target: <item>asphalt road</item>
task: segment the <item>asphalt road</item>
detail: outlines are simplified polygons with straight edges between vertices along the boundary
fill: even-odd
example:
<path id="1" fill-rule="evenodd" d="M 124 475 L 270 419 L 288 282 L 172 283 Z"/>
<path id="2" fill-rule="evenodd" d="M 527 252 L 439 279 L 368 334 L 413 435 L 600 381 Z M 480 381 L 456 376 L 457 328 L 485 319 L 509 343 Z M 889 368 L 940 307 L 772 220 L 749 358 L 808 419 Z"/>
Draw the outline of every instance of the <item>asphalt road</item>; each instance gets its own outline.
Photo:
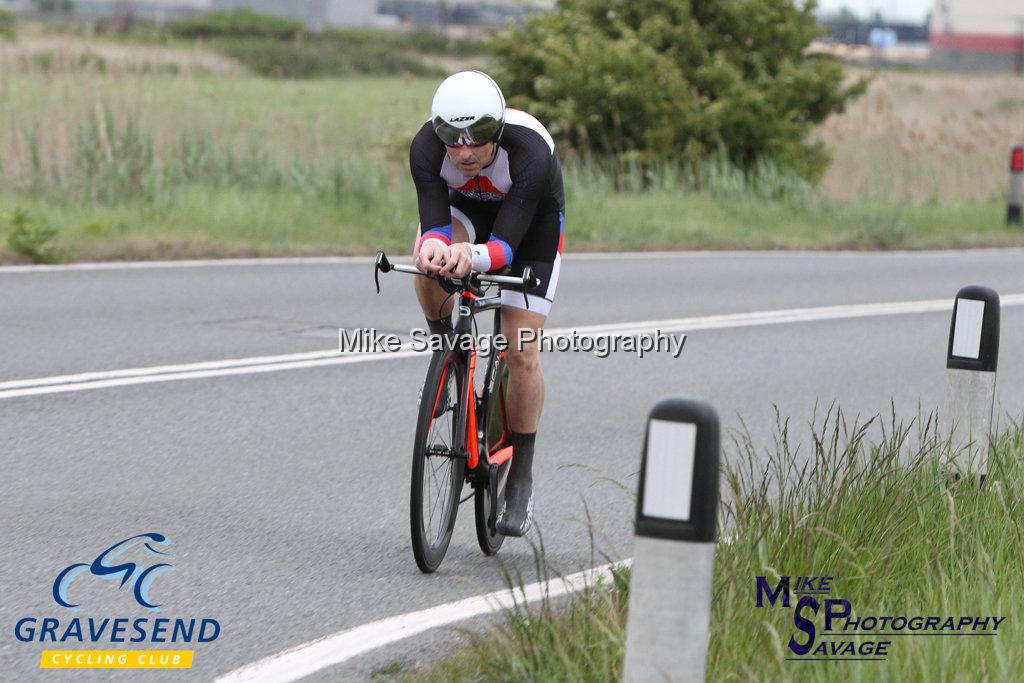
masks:
<path id="1" fill-rule="evenodd" d="M 0 680 L 137 679 L 138 671 L 40 672 L 40 650 L 78 647 L 77 643 L 19 643 L 14 628 L 20 619 L 54 617 L 64 626 L 73 618 L 214 618 L 222 628 L 216 641 L 195 645 L 195 664 L 181 678 L 206 680 L 287 648 L 357 625 L 502 588 L 501 561 L 531 577 L 533 555 L 527 542 L 509 541 L 496 559 L 484 558 L 476 547 L 470 506 L 464 506 L 448 557 L 436 576 L 420 575 L 408 543 L 408 471 L 417 393 L 428 358 L 417 357 L 6 398 L 0 390 L 0 597 Z M 757 441 L 770 436 L 775 406 L 798 425 L 835 400 L 848 415 L 886 413 L 891 399 L 905 417 L 938 407 L 944 399 L 948 311 L 696 331 L 690 335 L 680 358 L 546 353 L 543 360 L 548 393 L 538 442 L 536 515 L 550 564 L 567 573 L 591 565 L 591 543 L 612 559 L 631 556 L 632 500 L 620 485 L 634 489 L 645 416 L 652 404 L 665 395 L 683 392 L 703 396 L 717 407 L 727 430 L 745 421 Z M 386 276 L 376 296 L 369 259 L 345 263 L 38 271 L 0 269 L 0 383 L 78 373 L 335 349 L 337 327 L 403 332 L 421 323 L 408 276 Z M 965 284 L 988 284 L 1004 295 L 1024 293 L 1024 251 L 901 254 L 728 254 L 564 259 L 551 328 L 848 304 L 949 299 Z M 167 535 L 174 569 L 154 581 L 151 596 L 163 605 L 160 616 L 145 610 L 115 584 L 84 575 L 73 582 L 76 613 L 57 605 L 50 591 L 59 571 L 73 563 L 88 563 L 113 543 L 146 530 Z M 1020 417 L 1024 409 L 1024 306 L 1004 307 L 998 387 L 1000 410 Z M 322 680 L 361 680 L 380 662 L 412 663 L 439 651 L 452 636 L 435 632 L 319 674 Z"/>

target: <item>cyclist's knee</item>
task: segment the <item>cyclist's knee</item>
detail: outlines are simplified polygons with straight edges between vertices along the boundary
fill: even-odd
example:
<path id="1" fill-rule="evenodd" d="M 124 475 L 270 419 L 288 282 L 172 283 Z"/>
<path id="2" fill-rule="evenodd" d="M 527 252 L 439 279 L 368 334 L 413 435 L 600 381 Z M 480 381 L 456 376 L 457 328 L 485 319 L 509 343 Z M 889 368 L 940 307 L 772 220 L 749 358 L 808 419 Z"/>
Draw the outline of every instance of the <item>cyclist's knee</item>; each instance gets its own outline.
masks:
<path id="1" fill-rule="evenodd" d="M 502 311 L 502 317 L 501 324 L 508 341 L 508 349 L 507 356 L 510 372 L 519 376 L 527 376 L 540 371 L 540 363 L 539 352 L 540 328 L 544 325 L 545 317 L 535 312 L 506 306 Z"/>
<path id="2" fill-rule="evenodd" d="M 506 356 L 510 372 L 517 375 L 529 375 L 538 372 L 540 367 L 539 351 L 536 343 L 519 344 L 516 339 L 511 339 Z M 530 331 L 525 331 L 524 339 L 531 339 Z"/>
<path id="3" fill-rule="evenodd" d="M 431 278 L 419 277 L 413 278 L 413 284 L 417 299 L 423 308 L 428 318 L 433 319 L 437 318 L 439 314 L 434 314 L 437 308 L 448 296 L 437 281 Z M 451 305 L 449 301 L 447 307 L 450 311 Z"/>

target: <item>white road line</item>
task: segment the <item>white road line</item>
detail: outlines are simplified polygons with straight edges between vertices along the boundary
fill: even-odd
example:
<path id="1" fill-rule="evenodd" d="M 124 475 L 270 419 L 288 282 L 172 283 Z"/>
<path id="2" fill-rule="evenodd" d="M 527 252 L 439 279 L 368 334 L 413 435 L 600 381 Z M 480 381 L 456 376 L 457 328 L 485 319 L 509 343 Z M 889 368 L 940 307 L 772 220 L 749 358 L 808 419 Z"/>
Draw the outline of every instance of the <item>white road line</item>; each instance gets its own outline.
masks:
<path id="1" fill-rule="evenodd" d="M 952 310 L 953 303 L 951 299 L 841 305 L 790 309 L 786 309 L 682 318 L 614 323 L 575 328 L 545 329 L 547 334 L 568 334 L 574 329 L 582 333 L 585 329 L 588 336 L 611 333 L 628 334 L 650 333 L 657 329 L 663 331 L 692 331 L 831 320 L 948 311 Z M 1011 294 L 1000 297 L 1001 308 L 1024 305 L 1024 294 Z"/>
<path id="2" fill-rule="evenodd" d="M 667 251 L 613 252 L 569 252 L 562 256 L 568 260 L 617 260 L 621 259 L 730 258 L 851 257 L 855 258 L 884 257 L 942 257 L 972 255 L 1024 255 L 1024 249 L 1017 247 L 991 247 L 974 249 L 899 250 L 885 251 L 841 250 L 693 250 Z"/>
<path id="3" fill-rule="evenodd" d="M 847 250 L 701 250 L 622 252 L 569 252 L 564 257 L 568 260 L 680 259 L 733 258 L 776 258 L 837 256 L 848 257 L 944 257 L 967 254 L 976 255 L 1024 255 L 1024 249 L 1011 247 L 961 250 L 900 250 L 881 252 L 871 252 Z M 0 266 L 0 274 L 7 273 L 14 274 L 60 272 L 211 267 L 303 265 L 370 264 L 374 256 L 282 257 L 136 261 L 90 262 L 44 265 L 18 265 Z M 391 258 L 393 263 L 409 263 L 409 258 Z"/>
<path id="4" fill-rule="evenodd" d="M 406 348 L 396 352 L 345 354 L 332 350 L 161 366 L 80 373 L 80 374 L 0 382 L 0 399 L 5 399 L 161 382 L 282 371 L 324 366 L 391 360 L 416 357 L 421 353 Z M 581 338 L 613 333 L 621 335 L 641 335 L 656 332 L 711 330 L 877 316 L 887 316 L 948 311 L 952 309 L 952 299 L 829 306 L 616 323 L 597 325 L 547 329 L 546 333 L 551 336 L 575 335 Z M 1024 305 L 1024 294 L 1010 294 L 1001 297 L 1001 306 L 1008 307 Z"/>
<path id="5" fill-rule="evenodd" d="M 602 565 L 566 577 L 556 584 L 535 583 L 514 592 L 503 590 L 377 621 L 331 635 L 294 647 L 235 670 L 215 679 L 215 683 L 287 682 L 297 680 L 330 666 L 340 664 L 357 656 L 434 628 L 455 623 L 513 606 L 513 597 L 519 604 L 535 602 L 545 596 L 553 598 L 577 591 L 600 580 L 610 580 L 612 568 L 632 566 L 632 557 L 617 562 Z M 730 545 L 737 539 L 734 532 L 720 539 L 721 544 Z"/>
<path id="6" fill-rule="evenodd" d="M 0 266 L 0 273 L 36 273 L 84 271 L 137 270 L 175 268 L 299 265 L 342 264 L 360 263 L 372 265 L 374 256 L 358 256 L 336 257 L 278 257 L 256 258 L 202 259 L 163 261 L 82 262 L 78 263 L 43 265 L 22 265 Z M 403 262 L 400 258 L 396 262 Z"/>
<path id="7" fill-rule="evenodd" d="M 107 371 L 98 371 L 33 379 L 0 382 L 0 390 L 39 386 L 68 384 L 100 380 L 192 371 L 210 370 L 223 368 L 319 359 L 339 356 L 338 352 L 334 350 L 224 360 Z"/>
<path id="8" fill-rule="evenodd" d="M 540 582 L 516 589 L 514 593 L 507 589 L 377 621 L 321 638 L 292 648 L 230 672 L 216 679 L 216 683 L 271 682 L 284 683 L 297 680 L 331 666 L 343 663 L 359 655 L 435 628 L 460 622 L 475 617 L 513 607 L 515 603 L 532 603 L 545 597 L 554 598 L 578 591 L 600 580 L 609 580 L 613 566 L 629 566 L 631 559 L 619 563 L 607 564 L 548 582 Z"/>
<path id="9" fill-rule="evenodd" d="M 0 400 L 21 397 L 80 391 L 172 381 L 252 374 L 335 365 L 351 364 L 420 356 L 418 351 L 405 350 L 397 352 L 356 354 L 340 354 L 336 351 L 323 352 L 331 357 L 308 360 L 252 365 L 245 365 L 208 370 L 189 371 L 164 374 L 144 374 L 128 376 L 112 379 L 104 379 L 67 384 L 32 386 L 25 388 L 0 391 Z M 113 371 L 123 373 L 128 371 Z"/>

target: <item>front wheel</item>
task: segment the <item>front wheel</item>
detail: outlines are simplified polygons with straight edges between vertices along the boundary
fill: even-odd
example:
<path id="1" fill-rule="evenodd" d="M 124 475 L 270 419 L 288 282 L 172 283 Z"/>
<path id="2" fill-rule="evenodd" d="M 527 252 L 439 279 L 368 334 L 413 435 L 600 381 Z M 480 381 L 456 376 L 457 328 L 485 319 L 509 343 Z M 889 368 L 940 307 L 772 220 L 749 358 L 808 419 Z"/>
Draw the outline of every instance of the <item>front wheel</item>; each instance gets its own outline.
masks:
<path id="1" fill-rule="evenodd" d="M 411 535 L 414 557 L 421 572 L 432 573 L 437 569 L 446 554 L 455 524 L 464 478 L 465 460 L 454 454 L 464 449 L 460 416 L 460 396 L 465 383 L 465 372 L 456 355 L 450 352 L 438 352 L 432 357 L 421 393 L 413 457 L 410 504 Z"/>

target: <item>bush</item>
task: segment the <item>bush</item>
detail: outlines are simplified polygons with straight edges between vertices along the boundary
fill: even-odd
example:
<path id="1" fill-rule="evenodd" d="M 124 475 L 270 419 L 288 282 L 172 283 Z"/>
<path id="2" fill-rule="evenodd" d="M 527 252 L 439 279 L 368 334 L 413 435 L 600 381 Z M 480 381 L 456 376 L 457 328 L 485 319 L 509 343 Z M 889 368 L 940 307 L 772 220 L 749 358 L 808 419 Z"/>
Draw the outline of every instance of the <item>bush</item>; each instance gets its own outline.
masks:
<path id="1" fill-rule="evenodd" d="M 170 24 L 169 29 L 173 35 L 181 38 L 204 39 L 218 37 L 255 37 L 285 39 L 292 39 L 305 31 L 305 25 L 302 21 L 289 18 L 259 14 L 250 10 L 239 9 L 199 15 Z"/>
<path id="2" fill-rule="evenodd" d="M 7 10 L 0 10 L 0 38 L 14 41 L 17 36 L 17 16 L 14 12 Z"/>
<path id="3" fill-rule="evenodd" d="M 834 59 L 805 53 L 810 41 L 821 33 L 814 19 L 814 1 L 799 8 L 790 0 L 741 0 L 694 3 L 684 0 L 562 0 L 557 12 L 530 18 L 524 26 L 498 35 L 491 44 L 498 63 L 497 75 L 514 105 L 525 108 L 546 121 L 562 142 L 575 149 L 630 162 L 677 161 L 697 165 L 718 155 L 745 169 L 768 159 L 814 180 L 824 171 L 829 157 L 822 146 L 805 140 L 812 127 L 865 90 L 865 81 L 844 88 L 842 66 Z"/>
<path id="4" fill-rule="evenodd" d="M 484 53 L 485 45 L 478 41 L 453 41 L 430 29 L 419 29 L 407 34 L 390 32 L 377 29 L 330 29 L 317 33 L 307 32 L 301 21 L 259 14 L 248 10 L 234 10 L 201 15 L 171 24 L 168 31 L 176 37 L 190 39 L 207 39 L 218 52 L 238 61 L 258 75 L 288 78 L 309 78 L 363 74 L 388 74 L 440 75 L 441 71 L 425 64 L 418 54 L 462 56 Z"/>
<path id="5" fill-rule="evenodd" d="M 7 244 L 13 251 L 29 258 L 35 263 L 55 263 L 61 261 L 63 257 L 61 250 L 52 243 L 57 236 L 59 232 L 45 222 L 35 219 L 26 211 L 22 209 L 16 209 L 10 219 L 10 231 L 7 238 Z"/>
<path id="6" fill-rule="evenodd" d="M 429 68 L 417 59 L 399 53 L 382 44 L 374 45 L 354 44 L 326 37 L 297 41 L 285 41 L 256 38 L 221 38 L 210 43 L 218 52 L 236 60 L 257 74 L 271 77 L 294 78 L 310 78 L 364 74 L 395 74 L 434 75 L 436 70 Z"/>
<path id="7" fill-rule="evenodd" d="M 73 12 L 75 8 L 73 0 L 33 0 L 37 11 L 44 13 L 56 13 L 60 12 L 67 13 Z"/>
<path id="8" fill-rule="evenodd" d="M 397 32 L 371 28 L 328 28 L 321 35 L 325 38 L 338 41 L 353 46 L 359 45 L 371 49 L 385 49 L 404 52 L 414 52 L 422 54 L 463 57 L 485 55 L 489 45 L 484 41 L 469 39 L 453 39 L 429 27 L 420 27 L 408 32 Z"/>

